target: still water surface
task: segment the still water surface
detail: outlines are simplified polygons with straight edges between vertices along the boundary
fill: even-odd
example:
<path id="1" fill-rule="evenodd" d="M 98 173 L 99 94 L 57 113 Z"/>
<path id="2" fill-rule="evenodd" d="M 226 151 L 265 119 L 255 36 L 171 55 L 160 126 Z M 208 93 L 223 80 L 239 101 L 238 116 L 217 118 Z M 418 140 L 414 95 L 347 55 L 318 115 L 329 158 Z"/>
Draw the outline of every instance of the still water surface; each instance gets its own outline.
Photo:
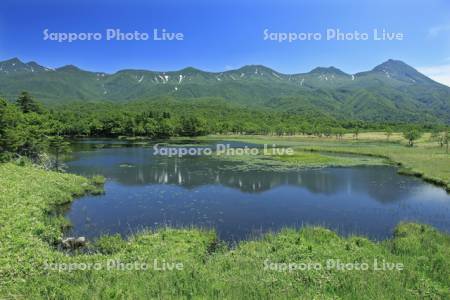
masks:
<path id="1" fill-rule="evenodd" d="M 193 226 L 215 229 L 222 240 L 236 241 L 253 237 L 265 232 L 278 230 L 284 227 L 299 227 L 305 225 L 322 225 L 344 234 L 362 234 L 374 239 L 383 239 L 391 236 L 394 226 L 402 221 L 415 221 L 429 224 L 450 232 L 450 196 L 442 189 L 412 177 L 398 175 L 395 168 L 388 166 L 345 168 L 326 168 L 277 172 L 271 171 L 242 171 L 230 170 L 223 161 L 206 157 L 167 158 L 153 155 L 153 149 L 117 141 L 99 141 L 90 140 L 77 143 L 71 160 L 67 162 L 69 172 L 85 175 L 103 174 L 107 179 L 105 187 L 106 194 L 101 196 L 88 196 L 78 199 L 68 208 L 67 216 L 74 225 L 69 234 L 94 238 L 100 235 L 119 233 L 125 236 L 145 228 L 156 228 L 167 225 L 180 227 Z"/>

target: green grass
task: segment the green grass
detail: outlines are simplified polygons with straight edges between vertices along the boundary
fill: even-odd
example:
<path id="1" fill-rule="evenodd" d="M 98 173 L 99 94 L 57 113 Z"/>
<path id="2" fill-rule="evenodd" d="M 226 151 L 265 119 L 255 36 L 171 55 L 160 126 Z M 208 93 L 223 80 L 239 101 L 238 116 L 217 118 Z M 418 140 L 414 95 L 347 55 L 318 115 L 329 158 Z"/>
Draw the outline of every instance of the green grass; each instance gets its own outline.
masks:
<path id="1" fill-rule="evenodd" d="M 13 164 L 1 164 L 0 172 L 0 299 L 147 299 L 151 298 L 172 299 L 270 299 L 277 298 L 362 299 L 415 298 L 448 299 L 450 295 L 450 236 L 427 226 L 415 224 L 402 224 L 398 226 L 392 239 L 384 242 L 374 242 L 362 237 L 343 238 L 328 230 L 316 226 L 299 230 L 286 229 L 276 234 L 269 234 L 258 240 L 242 242 L 232 249 L 218 242 L 214 233 L 195 229 L 173 229 L 167 228 L 154 232 L 141 232 L 125 240 L 117 236 L 103 237 L 98 242 L 89 244 L 92 254 L 74 253 L 70 255 L 56 250 L 54 245 L 62 236 L 61 226 L 66 225 L 61 217 L 53 217 L 49 215 L 57 205 L 69 202 L 75 197 L 92 190 L 92 183 L 88 179 L 73 175 L 43 171 L 29 166 L 20 167 Z M 313 263 L 322 265 L 323 269 L 308 271 L 295 270 L 291 272 L 265 269 L 267 263 Z M 346 263 L 366 263 L 370 266 L 368 271 L 343 271 L 325 268 L 328 259 L 340 260 Z M 100 269 L 68 271 L 46 270 L 45 263 L 100 264 Z M 147 262 L 151 267 L 147 270 L 107 270 L 106 265 L 111 259 L 123 262 Z M 404 271 L 373 271 L 373 260 L 404 264 Z M 159 262 L 182 263 L 184 269 L 176 271 L 163 271 L 153 270 L 154 258 Z"/>

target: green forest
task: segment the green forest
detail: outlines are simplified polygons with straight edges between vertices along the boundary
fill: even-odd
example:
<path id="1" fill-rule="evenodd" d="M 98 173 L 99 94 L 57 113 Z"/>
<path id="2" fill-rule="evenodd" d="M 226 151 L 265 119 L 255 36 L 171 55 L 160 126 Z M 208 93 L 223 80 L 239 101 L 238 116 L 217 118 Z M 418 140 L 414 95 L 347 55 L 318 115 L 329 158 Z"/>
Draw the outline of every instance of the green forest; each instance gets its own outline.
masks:
<path id="1" fill-rule="evenodd" d="M 436 139 L 443 139 L 441 132 L 448 132 L 444 125 L 436 125 L 424 123 L 413 124 L 399 123 L 380 123 L 357 120 L 337 119 L 322 112 L 312 110 L 293 113 L 251 108 L 228 103 L 223 100 L 215 98 L 203 98 L 187 101 L 181 101 L 169 97 L 138 101 L 122 104 L 103 102 L 73 103 L 61 105 L 43 105 L 27 92 L 22 92 L 14 103 L 0 99 L 0 156 L 3 161 L 18 155 L 36 159 L 41 152 L 56 152 L 56 155 L 65 148 L 64 140 L 77 137 L 127 137 L 155 139 L 161 139 L 178 136 L 191 137 L 213 134 L 292 136 L 296 135 L 315 136 L 340 139 L 345 133 L 351 133 L 357 138 L 359 133 L 365 131 L 385 131 L 388 138 L 393 131 L 405 132 L 405 137 L 412 142 L 420 137 L 420 132 L 433 132 Z"/>

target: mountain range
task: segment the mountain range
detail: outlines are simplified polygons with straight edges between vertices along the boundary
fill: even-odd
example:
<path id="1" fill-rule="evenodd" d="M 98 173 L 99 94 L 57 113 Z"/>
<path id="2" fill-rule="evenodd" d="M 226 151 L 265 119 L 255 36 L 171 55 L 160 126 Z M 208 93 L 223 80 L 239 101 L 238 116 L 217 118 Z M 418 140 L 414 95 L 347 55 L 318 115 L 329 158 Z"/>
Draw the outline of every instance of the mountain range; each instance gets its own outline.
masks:
<path id="1" fill-rule="evenodd" d="M 190 67 L 177 71 L 162 72 L 143 70 L 122 70 L 113 74 L 86 71 L 72 65 L 68 65 L 55 69 L 45 67 L 35 62 L 25 63 L 16 58 L 0 62 L 0 97 L 13 101 L 21 91 L 28 91 L 38 100 L 47 104 L 55 104 L 85 101 L 96 101 L 125 102 L 137 100 L 153 100 L 168 97 L 180 100 L 187 100 L 201 98 L 222 99 L 230 103 L 242 106 L 300 113 L 312 110 L 325 113 L 337 118 L 349 118 L 373 121 L 418 122 L 436 122 L 450 124 L 450 87 L 437 83 L 403 62 L 390 59 L 369 71 L 352 74 L 348 74 L 334 67 L 318 67 L 306 73 L 290 74 L 283 74 L 262 65 L 249 65 L 238 69 L 221 72 L 208 72 Z"/>

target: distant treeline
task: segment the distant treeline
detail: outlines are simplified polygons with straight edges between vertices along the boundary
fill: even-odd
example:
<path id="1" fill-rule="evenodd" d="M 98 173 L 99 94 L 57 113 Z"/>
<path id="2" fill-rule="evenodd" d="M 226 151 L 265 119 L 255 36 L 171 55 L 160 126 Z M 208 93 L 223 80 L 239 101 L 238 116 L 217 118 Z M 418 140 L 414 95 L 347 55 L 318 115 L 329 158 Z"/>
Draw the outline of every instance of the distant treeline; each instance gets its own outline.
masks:
<path id="1" fill-rule="evenodd" d="M 341 138 L 344 133 L 351 132 L 357 134 L 361 131 L 376 130 L 401 131 L 411 124 L 381 123 L 372 123 L 359 120 L 338 120 L 322 112 L 311 110 L 293 113 L 273 111 L 269 109 L 258 109 L 226 103 L 223 99 L 209 98 L 182 101 L 169 98 L 161 98 L 123 104 L 100 102 L 102 103 L 74 103 L 49 107 L 45 107 L 33 99 L 28 93 L 23 92 L 14 104 L 0 99 L 0 155 L 3 159 L 15 154 L 30 157 L 56 146 L 53 137 L 114 137 L 123 136 L 159 139 L 175 136 L 193 137 L 210 134 L 295 135 L 301 134 Z M 431 131 L 440 126 L 433 124 L 415 124 L 414 126 L 424 131 Z"/>
<path id="2" fill-rule="evenodd" d="M 129 136 L 140 136 L 152 138 L 165 138 L 173 136 L 198 136 L 212 134 L 300 135 L 334 136 L 352 132 L 356 129 L 362 131 L 391 129 L 400 131 L 411 124 L 399 123 L 377 123 L 358 120 L 340 120 L 318 111 L 310 110 L 292 113 L 276 111 L 269 109 L 259 109 L 229 103 L 219 98 L 207 98 L 192 100 L 177 100 L 170 98 L 148 100 L 123 104 L 103 103 L 75 103 L 53 107 L 50 111 L 53 118 L 61 123 L 61 134 L 67 136 L 99 136 L 106 137 Z M 439 125 L 433 124 L 414 124 L 424 130 L 431 130 Z"/>

